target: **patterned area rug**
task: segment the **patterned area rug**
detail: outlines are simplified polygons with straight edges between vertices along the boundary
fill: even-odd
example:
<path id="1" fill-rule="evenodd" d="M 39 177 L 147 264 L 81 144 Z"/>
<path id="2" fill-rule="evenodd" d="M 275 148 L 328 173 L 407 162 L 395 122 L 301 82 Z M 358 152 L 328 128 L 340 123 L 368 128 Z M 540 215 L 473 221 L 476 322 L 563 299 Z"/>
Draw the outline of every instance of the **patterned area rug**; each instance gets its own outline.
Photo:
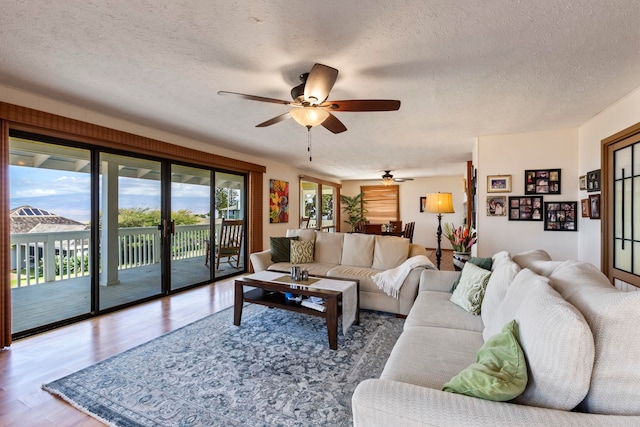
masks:
<path id="1" fill-rule="evenodd" d="M 352 325 L 345 337 L 340 330 L 337 352 L 329 349 L 324 319 L 248 304 L 244 309 L 241 327 L 233 326 L 233 308 L 210 316 L 63 378 L 42 386 L 46 390 L 61 397 L 79 409 L 111 426 L 352 426 L 351 396 L 358 383 L 365 379 L 379 376 L 391 350 L 401 332 L 404 321 L 386 313 L 362 311 L 360 326 Z"/>

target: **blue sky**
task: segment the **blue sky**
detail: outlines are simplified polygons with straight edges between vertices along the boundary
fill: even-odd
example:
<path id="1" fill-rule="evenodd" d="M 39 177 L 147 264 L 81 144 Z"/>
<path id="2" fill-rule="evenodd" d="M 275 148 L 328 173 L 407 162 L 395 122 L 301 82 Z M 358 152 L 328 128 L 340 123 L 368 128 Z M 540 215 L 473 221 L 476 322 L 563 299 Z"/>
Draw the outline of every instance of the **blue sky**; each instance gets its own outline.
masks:
<path id="1" fill-rule="evenodd" d="M 77 173 L 69 171 L 63 171 L 15 166 L 10 166 L 10 209 L 25 205 L 29 205 L 47 210 L 53 213 L 85 223 L 90 221 L 90 175 L 86 173 Z M 139 207 L 153 209 L 160 209 L 160 182 L 151 180 L 124 178 L 120 178 L 119 193 L 119 203 L 121 208 Z M 196 214 L 205 214 L 209 212 L 209 187 L 189 184 L 172 183 L 172 210 L 187 209 Z"/>

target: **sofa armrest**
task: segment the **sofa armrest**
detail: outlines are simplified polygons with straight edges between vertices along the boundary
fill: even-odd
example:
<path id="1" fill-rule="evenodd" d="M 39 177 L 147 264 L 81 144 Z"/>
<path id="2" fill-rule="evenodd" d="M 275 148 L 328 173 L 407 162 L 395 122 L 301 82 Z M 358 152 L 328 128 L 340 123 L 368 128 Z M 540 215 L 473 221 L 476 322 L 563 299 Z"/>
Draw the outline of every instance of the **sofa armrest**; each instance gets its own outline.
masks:
<path id="1" fill-rule="evenodd" d="M 271 257 L 271 250 L 265 250 L 263 251 L 250 254 L 250 260 L 253 266 L 254 272 L 259 272 L 267 270 L 269 266 L 273 264 Z"/>
<path id="2" fill-rule="evenodd" d="M 418 255 L 422 255 L 427 256 L 427 250 L 422 246 L 417 244 L 411 243 L 409 245 L 409 251 L 408 258 L 410 258 Z"/>
<path id="3" fill-rule="evenodd" d="M 457 271 L 445 271 L 441 270 L 425 269 L 421 274 L 419 288 L 418 292 L 427 291 L 431 291 L 450 292 L 452 286 L 454 282 L 459 276 L 461 273 Z"/>
<path id="4" fill-rule="evenodd" d="M 393 426 L 415 427 L 422 426 L 463 426 L 467 425 L 492 427 L 503 426 L 623 426 L 639 425 L 640 416 L 619 416 L 590 414 L 527 406 L 504 402 L 495 402 L 399 382 L 376 379 L 369 379 L 360 383 L 354 392 L 352 399 L 354 426 L 358 427 Z"/>

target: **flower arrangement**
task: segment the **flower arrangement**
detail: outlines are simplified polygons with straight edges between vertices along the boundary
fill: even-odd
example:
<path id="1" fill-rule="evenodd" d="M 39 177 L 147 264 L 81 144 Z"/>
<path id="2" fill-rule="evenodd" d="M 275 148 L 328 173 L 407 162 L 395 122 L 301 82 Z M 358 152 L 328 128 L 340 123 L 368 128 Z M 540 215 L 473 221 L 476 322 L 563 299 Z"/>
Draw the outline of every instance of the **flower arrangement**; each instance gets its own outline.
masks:
<path id="1" fill-rule="evenodd" d="M 454 251 L 461 252 L 469 252 L 471 248 L 477 241 L 477 231 L 467 226 L 460 226 L 456 228 L 455 225 L 445 223 L 444 228 L 444 234 L 451 243 Z"/>

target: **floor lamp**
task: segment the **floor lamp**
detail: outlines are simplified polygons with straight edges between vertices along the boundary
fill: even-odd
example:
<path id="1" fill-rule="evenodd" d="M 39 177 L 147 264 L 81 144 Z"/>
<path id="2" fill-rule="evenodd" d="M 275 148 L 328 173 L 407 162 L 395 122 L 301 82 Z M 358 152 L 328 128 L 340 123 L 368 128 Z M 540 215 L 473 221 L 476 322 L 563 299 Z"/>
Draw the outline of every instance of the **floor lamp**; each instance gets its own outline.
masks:
<path id="1" fill-rule="evenodd" d="M 432 213 L 437 213 L 438 223 L 437 236 L 436 262 L 438 271 L 440 268 L 442 251 L 441 253 L 441 241 L 442 231 L 441 222 L 442 214 L 447 213 L 454 213 L 452 198 L 452 193 L 443 193 L 439 192 L 437 193 L 428 194 L 426 198 L 425 211 Z"/>

